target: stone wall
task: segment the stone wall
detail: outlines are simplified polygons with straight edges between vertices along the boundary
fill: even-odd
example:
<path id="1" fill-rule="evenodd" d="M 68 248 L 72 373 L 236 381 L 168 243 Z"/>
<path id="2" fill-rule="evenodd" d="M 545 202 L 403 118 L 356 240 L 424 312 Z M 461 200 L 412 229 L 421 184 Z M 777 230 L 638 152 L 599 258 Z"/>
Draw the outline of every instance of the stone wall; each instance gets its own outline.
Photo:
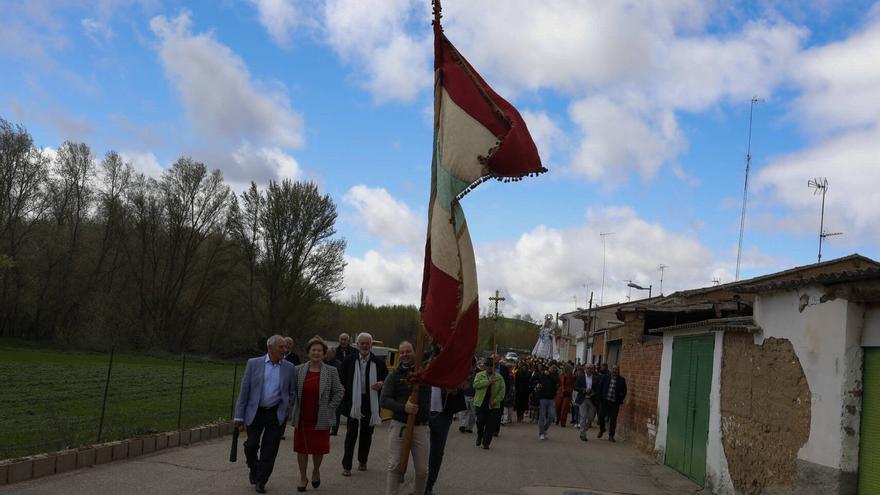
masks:
<path id="1" fill-rule="evenodd" d="M 642 319 L 634 317 L 624 323 L 620 366 L 622 375 L 627 379 L 628 395 L 619 415 L 619 426 L 627 441 L 631 442 L 646 453 L 653 453 L 657 431 L 658 395 L 659 382 L 663 345 L 662 338 L 644 336 Z"/>
<path id="2" fill-rule="evenodd" d="M 811 393 L 800 362 L 791 343 L 787 339 L 767 338 L 762 345 L 755 345 L 751 333 L 726 332 L 724 336 L 721 378 L 721 412 L 722 440 L 731 478 L 738 493 L 755 494 L 795 485 L 798 475 L 797 455 L 799 450 L 809 439 L 811 412 Z"/>

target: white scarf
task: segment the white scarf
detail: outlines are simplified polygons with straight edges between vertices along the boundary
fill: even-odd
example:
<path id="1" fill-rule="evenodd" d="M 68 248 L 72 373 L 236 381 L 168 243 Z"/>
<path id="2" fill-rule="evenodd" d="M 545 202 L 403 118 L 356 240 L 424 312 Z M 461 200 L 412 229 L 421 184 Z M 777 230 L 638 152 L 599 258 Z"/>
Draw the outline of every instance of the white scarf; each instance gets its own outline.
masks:
<path id="1" fill-rule="evenodd" d="M 363 377 L 361 369 L 360 355 L 358 355 L 354 372 L 352 388 L 352 407 L 350 413 L 350 417 L 354 419 L 360 420 L 362 416 L 361 409 L 361 405 Z M 371 415 L 370 422 L 370 426 L 375 426 L 380 425 L 382 421 L 379 412 L 379 407 L 378 392 L 370 387 L 369 391 Z M 366 367 L 369 369 L 369 379 L 368 384 L 373 386 L 377 381 L 376 370 L 376 366 L 372 365 L 370 357 L 368 355 Z"/>

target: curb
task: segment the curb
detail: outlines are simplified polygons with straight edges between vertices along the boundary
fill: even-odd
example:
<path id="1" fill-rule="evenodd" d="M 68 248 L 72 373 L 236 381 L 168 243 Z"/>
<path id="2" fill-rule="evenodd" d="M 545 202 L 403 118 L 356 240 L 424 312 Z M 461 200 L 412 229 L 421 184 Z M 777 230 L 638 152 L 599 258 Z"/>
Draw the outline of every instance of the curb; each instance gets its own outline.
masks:
<path id="1" fill-rule="evenodd" d="M 217 438 L 233 432 L 233 424 L 230 420 L 219 423 L 199 426 L 184 430 L 162 433 L 54 452 L 33 455 L 15 459 L 0 460 L 0 486 L 31 480 L 93 466 L 134 458 L 162 450 Z"/>

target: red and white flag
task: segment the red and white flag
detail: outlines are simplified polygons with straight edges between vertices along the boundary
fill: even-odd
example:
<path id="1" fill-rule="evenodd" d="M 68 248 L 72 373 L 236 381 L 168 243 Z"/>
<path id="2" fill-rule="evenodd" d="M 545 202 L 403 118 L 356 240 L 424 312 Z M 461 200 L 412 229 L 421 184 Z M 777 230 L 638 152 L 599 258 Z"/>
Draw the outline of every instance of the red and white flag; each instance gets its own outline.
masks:
<path id="1" fill-rule="evenodd" d="M 421 381 L 432 385 L 451 388 L 457 386 L 467 378 L 477 343 L 479 320 L 477 278 L 474 251 L 459 199 L 474 187 L 487 179 L 514 180 L 544 172 L 537 149 L 521 116 L 513 106 L 494 92 L 444 35 L 438 21 L 434 24 L 435 69 L 434 104 L 434 134 L 431 190 L 421 306 L 422 319 L 427 332 L 441 346 L 441 350 L 421 376 Z"/>

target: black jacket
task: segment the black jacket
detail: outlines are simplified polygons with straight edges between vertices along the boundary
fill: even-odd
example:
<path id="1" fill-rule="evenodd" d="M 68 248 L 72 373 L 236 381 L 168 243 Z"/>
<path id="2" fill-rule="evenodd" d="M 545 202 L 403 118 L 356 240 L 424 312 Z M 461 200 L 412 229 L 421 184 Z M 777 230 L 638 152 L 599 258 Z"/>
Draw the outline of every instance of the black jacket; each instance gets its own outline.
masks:
<path id="1" fill-rule="evenodd" d="M 353 388 L 352 384 L 356 367 L 359 359 L 359 353 L 355 353 L 348 356 L 343 362 L 340 372 L 340 376 L 345 392 L 344 397 L 339 409 L 341 413 L 347 416 L 350 412 L 352 404 L 352 392 Z M 371 353 L 366 373 L 369 377 L 371 367 L 376 366 L 376 377 L 377 381 L 385 381 L 388 374 L 387 367 L 383 358 L 377 357 Z"/>
<path id="2" fill-rule="evenodd" d="M 301 364 L 301 361 L 299 357 L 295 352 L 290 352 L 284 359 L 286 360 L 297 366 Z"/>
<path id="3" fill-rule="evenodd" d="M 542 372 L 534 380 L 534 384 L 536 391 L 536 397 L 539 399 L 548 399 L 555 400 L 557 387 L 559 379 L 558 374 L 554 374 L 552 373 L 546 374 Z"/>
<path id="4" fill-rule="evenodd" d="M 350 345 L 344 347 L 340 346 L 337 346 L 336 351 L 336 358 L 342 362 L 343 362 L 350 356 L 354 354 L 359 354 L 356 348 Z"/>
<path id="5" fill-rule="evenodd" d="M 626 381 L 621 375 L 616 378 L 615 394 L 616 396 L 616 401 L 619 405 L 623 403 L 627 394 L 627 386 Z M 605 376 L 604 374 L 598 389 L 600 393 L 600 400 L 604 402 L 607 396 L 608 390 L 612 376 L 609 374 Z"/>
<path id="6" fill-rule="evenodd" d="M 388 375 L 386 382 L 383 387 L 380 399 L 380 406 L 393 412 L 393 419 L 405 423 L 408 419 L 408 415 L 405 411 L 405 405 L 413 391 L 408 379 L 415 368 L 401 364 L 398 368 Z M 423 425 L 427 424 L 430 412 L 431 392 L 431 385 L 419 385 L 418 398 L 418 404 L 419 408 L 416 414 L 416 424 Z"/>
<path id="7" fill-rule="evenodd" d="M 443 408 L 443 412 L 449 414 L 454 414 L 464 410 L 467 408 L 465 400 L 464 390 L 462 389 L 452 392 L 448 392 L 444 389 L 441 389 L 441 395 L 444 407 Z"/>

